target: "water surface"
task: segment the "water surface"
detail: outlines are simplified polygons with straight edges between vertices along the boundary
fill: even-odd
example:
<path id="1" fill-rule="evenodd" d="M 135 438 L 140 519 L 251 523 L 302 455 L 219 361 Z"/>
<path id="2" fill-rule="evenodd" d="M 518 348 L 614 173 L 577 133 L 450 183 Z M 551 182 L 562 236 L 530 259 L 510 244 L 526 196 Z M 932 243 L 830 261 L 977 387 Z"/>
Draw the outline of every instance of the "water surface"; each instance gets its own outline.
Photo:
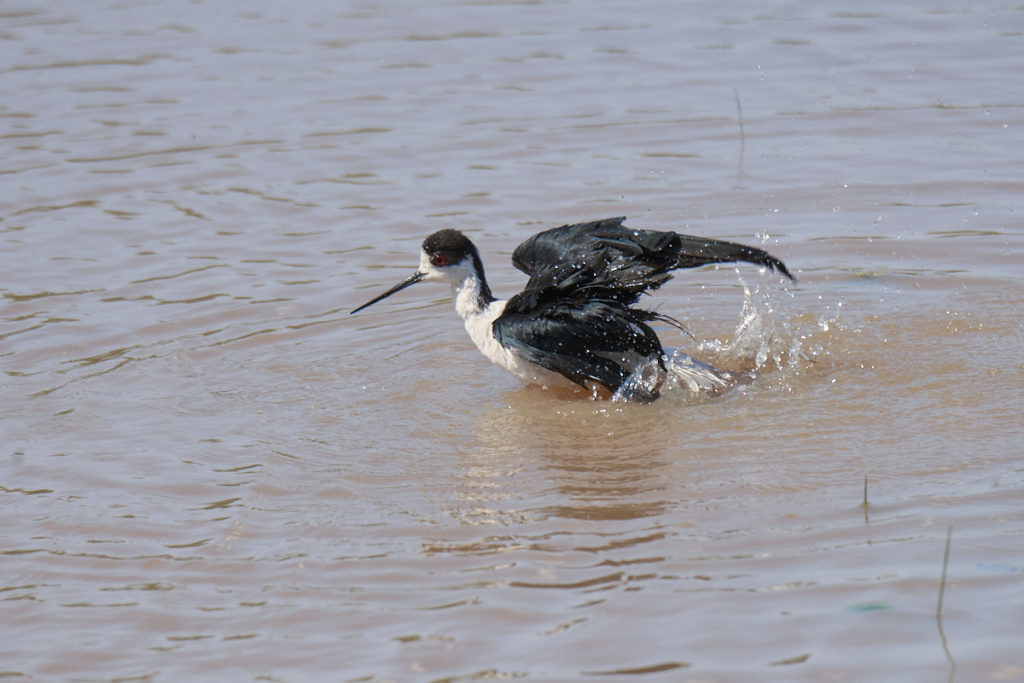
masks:
<path id="1" fill-rule="evenodd" d="M 1024 387 L 1024 232 L 1021 228 L 1024 13 L 1004 4 L 858 3 L 614 4 L 546 1 L 533 3 L 251 3 L 241 10 L 220 3 L 6 6 L 0 13 L 0 157 L 0 414 L 4 464 L 0 474 L 0 673 L 15 680 L 693 680 L 1024 680 L 1020 638 L 1024 539 L 1021 400 Z M 507 261 L 516 244 L 542 228 L 622 214 L 636 227 L 684 231 L 765 246 L 799 276 L 796 286 L 748 266 L 686 271 L 645 303 L 684 321 L 693 338 L 664 329 L 667 344 L 757 378 L 720 398 L 696 404 L 671 395 L 649 407 L 570 399 L 519 385 L 474 350 L 441 287 L 420 285 L 351 318 L 348 311 L 414 271 L 422 237 L 447 225 L 468 232 L 481 249 L 495 293 L 507 296 L 525 281 Z M 941 613 L 937 610 L 948 529 L 952 529 Z"/>

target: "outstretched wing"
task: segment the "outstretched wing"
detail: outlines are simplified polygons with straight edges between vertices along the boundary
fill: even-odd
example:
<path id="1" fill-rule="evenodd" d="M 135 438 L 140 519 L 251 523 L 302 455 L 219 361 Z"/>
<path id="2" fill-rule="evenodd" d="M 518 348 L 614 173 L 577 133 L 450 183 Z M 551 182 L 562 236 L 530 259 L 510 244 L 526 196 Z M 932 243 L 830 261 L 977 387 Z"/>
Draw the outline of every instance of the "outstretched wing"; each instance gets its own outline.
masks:
<path id="1" fill-rule="evenodd" d="M 656 289 L 670 279 L 672 270 L 722 262 L 747 261 L 779 271 L 793 279 L 783 263 L 763 250 L 731 242 L 658 231 L 629 229 L 623 226 L 623 216 L 586 223 L 563 226 L 537 234 L 519 245 L 512 256 L 513 264 L 530 277 L 524 290 L 510 299 L 492 327 L 498 342 L 529 360 L 586 387 L 592 381 L 615 393 L 631 374 L 655 361 L 663 372 L 661 341 L 647 323 L 656 320 L 679 325 L 668 316 L 631 307 L 645 291 Z M 657 389 L 639 389 L 638 400 L 652 400 L 657 397 Z"/>
<path id="2" fill-rule="evenodd" d="M 595 298 L 613 300 L 627 306 L 635 303 L 643 292 L 659 287 L 671 278 L 671 271 L 680 268 L 691 268 L 713 263 L 744 261 L 777 270 L 793 280 L 784 263 L 761 249 L 727 241 L 659 231 L 633 229 L 622 226 L 625 216 L 559 227 L 535 235 L 517 246 L 512 258 L 513 265 L 531 277 L 515 306 L 524 312 L 553 295 L 585 299 Z"/>

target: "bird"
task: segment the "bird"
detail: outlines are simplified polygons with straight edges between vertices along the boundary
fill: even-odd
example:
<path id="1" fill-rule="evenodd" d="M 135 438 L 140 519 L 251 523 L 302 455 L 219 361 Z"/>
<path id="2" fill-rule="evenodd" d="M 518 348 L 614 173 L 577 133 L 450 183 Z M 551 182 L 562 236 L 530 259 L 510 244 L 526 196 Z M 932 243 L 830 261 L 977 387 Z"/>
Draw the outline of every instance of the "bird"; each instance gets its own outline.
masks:
<path id="1" fill-rule="evenodd" d="M 419 268 L 413 275 L 350 312 L 354 314 L 419 282 L 449 283 L 455 308 L 476 347 L 491 361 L 531 385 L 581 387 L 599 397 L 646 403 L 656 400 L 670 371 L 668 354 L 650 323 L 662 322 L 684 329 L 670 316 L 635 306 L 643 294 L 658 289 L 672 278 L 673 270 L 715 263 L 748 262 L 778 272 L 796 282 L 784 262 L 761 249 L 729 241 L 624 226 L 625 216 L 559 226 L 536 234 L 519 244 L 512 256 L 513 265 L 529 277 L 524 289 L 505 300 L 495 298 L 488 284 L 479 250 L 461 231 L 448 228 L 430 234 L 422 243 Z M 681 371 L 703 381 L 697 383 L 718 388 L 727 384 L 728 375 L 692 358 Z"/>

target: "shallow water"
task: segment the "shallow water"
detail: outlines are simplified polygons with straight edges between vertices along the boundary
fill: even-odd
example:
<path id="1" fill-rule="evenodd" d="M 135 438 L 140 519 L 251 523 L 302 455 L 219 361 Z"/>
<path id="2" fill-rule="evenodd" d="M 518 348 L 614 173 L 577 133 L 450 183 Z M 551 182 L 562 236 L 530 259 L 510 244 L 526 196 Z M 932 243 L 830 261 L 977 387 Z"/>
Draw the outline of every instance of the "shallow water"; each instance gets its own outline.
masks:
<path id="1" fill-rule="evenodd" d="M 1021 403 L 1024 386 L 1024 234 L 1020 217 L 1024 12 L 1006 4 L 743 3 L 687 7 L 672 3 L 540 3 L 251 3 L 242 11 L 217 3 L 6 6 L 1 10 L 0 201 L 0 408 L 4 464 L 0 481 L 0 673 L 16 680 L 693 680 L 1023 680 L 1024 536 Z M 482 251 L 495 293 L 510 295 L 524 280 L 507 262 L 515 244 L 541 228 L 617 214 L 638 228 L 673 229 L 762 245 L 791 266 L 799 285 L 743 265 L 684 272 L 646 302 L 683 322 L 693 338 L 666 328 L 665 343 L 754 379 L 715 399 L 693 403 L 679 393 L 647 406 L 574 399 L 519 385 L 474 350 L 441 287 L 420 285 L 351 318 L 347 311 L 413 272 L 422 236 L 447 225 L 469 232 Z M 948 529 L 952 528 L 941 613 L 937 611 Z"/>

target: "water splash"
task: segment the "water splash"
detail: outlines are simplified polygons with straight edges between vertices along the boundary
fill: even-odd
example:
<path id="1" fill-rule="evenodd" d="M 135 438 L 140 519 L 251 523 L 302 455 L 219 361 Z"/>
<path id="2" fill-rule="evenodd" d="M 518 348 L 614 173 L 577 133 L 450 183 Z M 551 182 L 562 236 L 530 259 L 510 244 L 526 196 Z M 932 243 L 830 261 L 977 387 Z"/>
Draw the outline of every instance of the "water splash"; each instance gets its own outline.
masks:
<path id="1" fill-rule="evenodd" d="M 612 401 L 643 402 L 657 395 L 688 404 L 705 402 L 720 397 L 736 387 L 753 385 L 771 390 L 791 392 L 817 381 L 850 361 L 850 356 L 864 351 L 863 329 L 848 329 L 840 320 L 841 302 L 826 304 L 819 299 L 813 310 L 808 310 L 806 298 L 797 303 L 796 291 L 779 287 L 773 279 L 764 276 L 751 287 L 736 270 L 744 295 L 743 304 L 734 329 L 728 336 L 701 340 L 685 352 L 667 348 L 660 362 L 652 361 L 633 374 L 612 397 Z"/>
<path id="2" fill-rule="evenodd" d="M 732 386 L 734 381 L 730 373 L 719 371 L 712 366 L 678 350 L 673 350 L 659 360 L 652 360 L 631 375 L 615 393 L 612 397 L 612 401 L 641 401 L 668 392 L 678 393 L 685 390 L 692 398 L 707 398 L 718 394 Z"/>
<path id="3" fill-rule="evenodd" d="M 833 309 L 818 313 L 791 313 L 789 309 L 794 298 L 793 291 L 770 286 L 760 281 L 752 290 L 741 277 L 740 281 L 744 291 L 744 301 L 737 325 L 730 338 L 724 341 L 717 339 L 705 340 L 698 345 L 698 354 L 716 367 L 727 371 L 736 383 L 757 381 L 780 389 L 791 390 L 809 373 L 823 367 L 842 328 L 839 321 L 839 304 Z"/>
<path id="4" fill-rule="evenodd" d="M 744 301 L 735 329 L 727 339 L 708 339 L 698 343 L 692 355 L 678 350 L 668 350 L 662 360 L 665 370 L 655 361 L 633 374 L 614 396 L 612 400 L 629 401 L 656 392 L 687 403 L 700 403 L 717 397 L 740 385 L 755 384 L 777 390 L 792 391 L 809 376 L 826 372 L 834 366 L 833 352 L 844 336 L 838 313 L 841 303 L 821 313 L 791 313 L 794 292 L 761 281 L 752 288 L 740 277 L 744 293 Z"/>

